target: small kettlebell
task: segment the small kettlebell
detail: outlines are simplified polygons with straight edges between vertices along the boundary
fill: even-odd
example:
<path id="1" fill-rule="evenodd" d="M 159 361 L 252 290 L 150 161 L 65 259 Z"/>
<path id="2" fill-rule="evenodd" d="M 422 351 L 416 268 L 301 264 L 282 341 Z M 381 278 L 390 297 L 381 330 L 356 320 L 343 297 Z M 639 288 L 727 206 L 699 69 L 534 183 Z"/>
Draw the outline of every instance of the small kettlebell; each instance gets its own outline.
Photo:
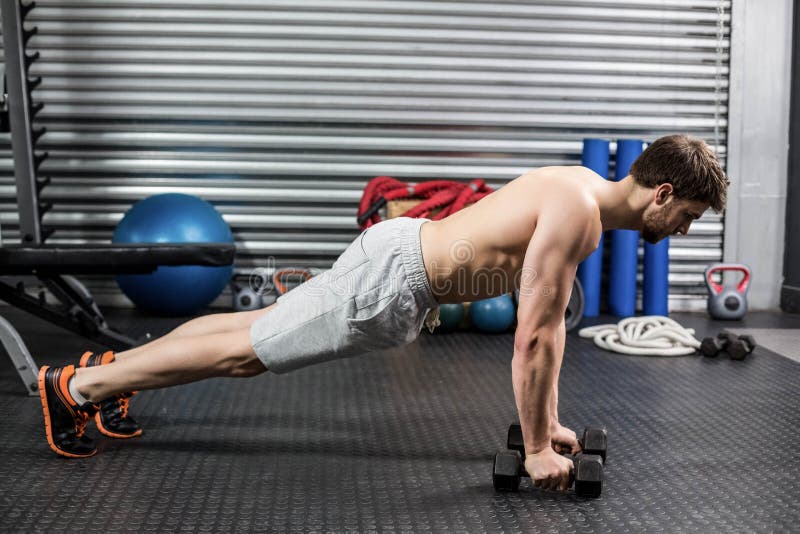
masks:
<path id="1" fill-rule="evenodd" d="M 747 313 L 747 293 L 751 276 L 751 272 L 747 265 L 720 263 L 711 265 L 705 269 L 705 280 L 709 294 L 707 304 L 708 311 L 712 318 L 716 319 L 731 320 L 741 319 Z M 738 271 L 743 274 L 742 279 L 736 285 L 728 284 L 718 284 L 712 280 L 712 274 L 722 271 Z"/>
<path id="2" fill-rule="evenodd" d="M 235 284 L 232 287 L 233 299 L 232 306 L 235 311 L 248 311 L 263 308 L 262 295 L 250 287 L 246 286 L 242 287 Z"/>

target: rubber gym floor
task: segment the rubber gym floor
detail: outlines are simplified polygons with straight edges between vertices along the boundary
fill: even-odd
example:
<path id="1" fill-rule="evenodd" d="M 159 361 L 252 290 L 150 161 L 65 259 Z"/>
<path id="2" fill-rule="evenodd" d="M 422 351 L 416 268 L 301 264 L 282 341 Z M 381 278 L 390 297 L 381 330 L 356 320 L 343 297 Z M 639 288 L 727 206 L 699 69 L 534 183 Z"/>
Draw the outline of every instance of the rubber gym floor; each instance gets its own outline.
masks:
<path id="1" fill-rule="evenodd" d="M 84 461 L 57 458 L 46 445 L 39 399 L 27 396 L 9 360 L 0 365 L 0 411 L 3 466 L 0 475 L 0 531 L 43 531 L 100 532 L 136 531 L 269 532 L 795 532 L 800 516 L 796 501 L 799 490 L 800 363 L 759 346 L 744 362 L 698 356 L 671 358 L 635 357 L 605 353 L 571 332 L 560 377 L 560 415 L 562 423 L 578 431 L 588 424 L 603 424 L 609 431 L 609 450 L 602 496 L 596 500 L 536 490 L 525 480 L 519 493 L 495 493 L 491 479 L 492 455 L 504 445 L 507 428 L 516 415 L 510 376 L 512 336 L 461 332 L 444 335 L 422 335 L 414 344 L 384 353 L 328 363 L 281 376 L 265 374 L 251 379 L 218 379 L 137 395 L 130 408 L 146 431 L 142 437 L 124 442 L 99 437 L 100 454 Z M 40 365 L 74 362 L 83 350 L 101 348 L 17 310 L 3 308 L 1 313 L 17 327 Z M 800 329 L 800 316 L 752 312 L 739 324 L 714 323 L 701 314 L 672 314 L 683 325 L 696 328 L 699 338 L 725 328 Z M 127 310 L 111 310 L 107 317 L 114 326 L 132 335 L 165 333 L 181 320 L 148 318 Z M 592 322 L 613 322 L 608 316 Z"/>

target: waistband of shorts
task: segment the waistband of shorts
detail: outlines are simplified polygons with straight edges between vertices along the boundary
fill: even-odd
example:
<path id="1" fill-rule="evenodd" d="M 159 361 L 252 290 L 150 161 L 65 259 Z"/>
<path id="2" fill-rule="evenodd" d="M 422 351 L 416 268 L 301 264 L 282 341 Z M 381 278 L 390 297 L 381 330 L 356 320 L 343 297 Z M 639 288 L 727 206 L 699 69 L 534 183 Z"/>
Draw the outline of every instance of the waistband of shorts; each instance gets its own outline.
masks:
<path id="1" fill-rule="evenodd" d="M 402 261 L 408 282 L 413 292 L 422 299 L 422 306 L 429 308 L 437 308 L 438 304 L 433 294 L 423 260 L 420 236 L 421 225 L 431 220 L 426 218 L 406 218 L 400 232 L 400 244 Z"/>

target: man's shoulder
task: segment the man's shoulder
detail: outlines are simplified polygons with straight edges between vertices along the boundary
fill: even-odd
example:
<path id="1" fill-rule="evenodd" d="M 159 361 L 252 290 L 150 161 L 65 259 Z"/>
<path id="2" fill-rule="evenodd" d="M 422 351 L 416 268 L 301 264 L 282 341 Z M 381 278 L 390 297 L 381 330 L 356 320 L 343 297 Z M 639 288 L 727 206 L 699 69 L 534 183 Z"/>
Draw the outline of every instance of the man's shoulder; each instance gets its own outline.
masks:
<path id="1" fill-rule="evenodd" d="M 598 246 L 602 233 L 602 225 L 600 217 L 600 210 L 596 199 L 584 189 L 573 185 L 559 185 L 557 190 L 548 192 L 548 202 L 543 203 L 539 215 L 537 229 L 547 230 L 564 243 L 571 242 L 576 248 L 577 253 L 581 255 L 588 255 Z"/>
<path id="2" fill-rule="evenodd" d="M 575 165 L 573 166 L 548 166 L 530 169 L 522 173 L 516 180 L 529 180 L 538 178 L 542 179 L 555 178 L 575 177 L 598 176 L 595 172 L 586 167 Z"/>
<path id="3" fill-rule="evenodd" d="M 543 217 L 547 219 L 552 218 L 559 221 L 566 219 L 600 231 L 600 212 L 597 200 L 593 193 L 596 180 L 603 180 L 590 169 L 580 166 L 551 166 L 534 169 L 523 174 L 515 180 L 518 184 L 514 189 L 515 196 L 529 199 L 531 212 L 538 220 Z"/>

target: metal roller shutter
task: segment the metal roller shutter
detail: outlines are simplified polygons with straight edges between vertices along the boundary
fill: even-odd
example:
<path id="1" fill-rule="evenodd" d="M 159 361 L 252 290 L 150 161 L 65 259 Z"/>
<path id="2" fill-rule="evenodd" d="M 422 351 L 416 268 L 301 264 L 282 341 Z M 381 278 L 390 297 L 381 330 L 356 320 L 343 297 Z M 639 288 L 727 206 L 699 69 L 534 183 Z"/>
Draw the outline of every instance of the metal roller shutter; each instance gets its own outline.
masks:
<path id="1" fill-rule="evenodd" d="M 38 146 L 50 153 L 41 174 L 53 177 L 42 198 L 54 204 L 43 223 L 57 230 L 48 243 L 104 242 L 133 200 L 169 190 L 196 194 L 214 203 L 234 229 L 239 249 L 237 268 L 243 272 L 275 258 L 278 264 L 326 267 L 357 233 L 354 211 L 364 183 L 380 173 L 411 181 L 438 178 L 465 180 L 483 176 L 496 188 L 533 166 L 579 163 L 583 137 L 652 139 L 667 133 L 686 132 L 706 138 L 725 157 L 730 1 L 694 0 L 440 2 L 344 0 L 271 1 L 39 0 L 27 20 L 39 28 L 28 49 L 42 53 L 30 73 L 44 78 L 33 99 L 46 105 L 35 121 L 49 129 Z M 671 309 L 696 309 L 703 306 L 702 268 L 721 257 L 722 217 L 709 214 L 696 223 L 691 234 L 671 241 Z M 5 240 L 18 240 L 9 139 L 4 135 L 0 149 L 0 218 Z M 100 279 L 88 284 L 94 290 L 116 295 L 112 281 Z"/>

